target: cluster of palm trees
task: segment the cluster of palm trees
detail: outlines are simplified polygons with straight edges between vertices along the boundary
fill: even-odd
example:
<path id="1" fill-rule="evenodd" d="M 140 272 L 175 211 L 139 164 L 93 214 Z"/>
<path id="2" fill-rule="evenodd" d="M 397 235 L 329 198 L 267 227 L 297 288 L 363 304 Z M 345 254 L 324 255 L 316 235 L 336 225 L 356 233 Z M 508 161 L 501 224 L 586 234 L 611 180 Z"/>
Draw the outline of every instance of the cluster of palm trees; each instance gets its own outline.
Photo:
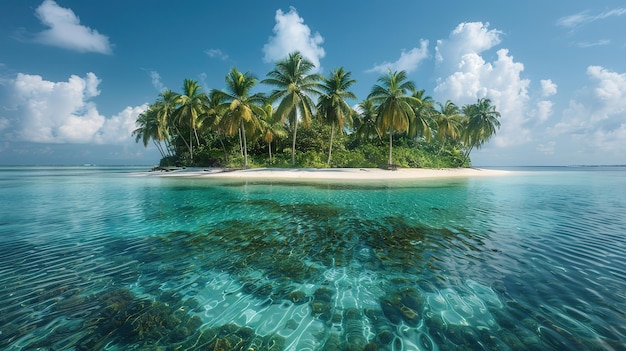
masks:
<path id="1" fill-rule="evenodd" d="M 388 166 L 393 166 L 393 136 L 399 134 L 412 138 L 430 140 L 434 137 L 441 143 L 441 150 L 447 145 L 455 145 L 463 155 L 464 162 L 473 148 L 479 148 L 494 135 L 500 125 L 499 114 L 489 99 L 483 98 L 472 104 L 459 107 L 450 101 L 437 103 L 422 90 L 417 90 L 404 71 L 395 72 L 390 70 L 379 78 L 366 99 L 353 108 L 346 101 L 358 99 L 350 89 L 356 81 L 342 68 L 335 69 L 326 76 L 311 73 L 315 66 L 296 51 L 275 64 L 275 68 L 261 82 L 274 88 L 269 94 L 251 93 L 259 81 L 253 74 L 239 72 L 235 67 L 226 75 L 226 90 L 212 90 L 206 95 L 196 81 L 185 79 L 182 94 L 167 90 L 159 94 L 158 98 L 137 120 L 137 128 L 132 134 L 146 146 L 152 140 L 163 157 L 181 157 L 183 153 L 190 163 L 194 165 L 194 150 L 202 146 L 200 134 L 209 133 L 218 139 L 224 152 L 224 161 L 228 162 L 228 151 L 223 140 L 227 138 L 238 138 L 244 167 L 248 167 L 248 140 L 267 142 L 270 164 L 272 160 L 272 143 L 277 139 L 284 139 L 291 133 L 291 164 L 295 165 L 298 125 L 308 127 L 313 119 L 317 118 L 330 127 L 330 135 L 327 165 L 331 164 L 332 146 L 335 133 L 349 133 L 363 140 L 377 140 L 382 142 L 384 133 L 388 134 L 389 146 Z"/>

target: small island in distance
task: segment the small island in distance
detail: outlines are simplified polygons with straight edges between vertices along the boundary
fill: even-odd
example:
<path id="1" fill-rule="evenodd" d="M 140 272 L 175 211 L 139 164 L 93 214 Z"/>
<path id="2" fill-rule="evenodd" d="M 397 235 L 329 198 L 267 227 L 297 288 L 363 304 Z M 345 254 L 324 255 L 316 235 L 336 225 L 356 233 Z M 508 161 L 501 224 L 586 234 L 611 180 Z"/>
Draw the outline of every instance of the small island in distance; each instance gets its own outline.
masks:
<path id="1" fill-rule="evenodd" d="M 336 68 L 326 76 L 310 73 L 315 66 L 297 51 L 277 63 L 261 83 L 274 89 L 267 93 L 252 93 L 259 81 L 252 73 L 241 73 L 234 66 L 226 76 L 226 89 L 204 92 L 197 81 L 185 79 L 182 93 L 166 90 L 160 93 L 157 99 L 136 121 L 138 128 L 133 131 L 136 141 L 141 141 L 146 147 L 152 142 L 162 155 L 159 166 L 166 170 L 172 167 L 216 167 L 230 169 L 244 169 L 260 167 L 285 168 L 379 168 L 393 170 L 400 168 L 446 168 L 469 167 L 471 150 L 479 148 L 492 137 L 500 126 L 500 114 L 489 98 L 480 98 L 476 103 L 460 106 L 451 101 L 436 102 L 409 79 L 404 71 L 391 71 L 381 76 L 366 99 L 352 107 L 347 101 L 357 101 L 356 95 L 350 91 L 350 86 L 356 82 L 344 68 Z"/>

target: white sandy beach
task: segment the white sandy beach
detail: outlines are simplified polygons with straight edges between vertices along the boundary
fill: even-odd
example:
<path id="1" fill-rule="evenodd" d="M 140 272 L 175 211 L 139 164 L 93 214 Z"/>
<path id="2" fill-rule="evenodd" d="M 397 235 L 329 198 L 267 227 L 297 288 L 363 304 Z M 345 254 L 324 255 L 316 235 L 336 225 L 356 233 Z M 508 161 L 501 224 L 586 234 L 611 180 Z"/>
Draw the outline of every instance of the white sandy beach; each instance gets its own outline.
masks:
<path id="1" fill-rule="evenodd" d="M 375 168 L 327 168 L 323 169 L 305 168 L 258 168 L 242 170 L 204 169 L 188 168 L 166 172 L 155 171 L 150 174 L 169 177 L 197 177 L 235 179 L 258 179 L 281 180 L 403 180 L 431 178 L 440 179 L 447 178 L 470 177 L 501 176 L 508 174 L 510 171 L 473 168 L 422 169 L 408 169 L 386 170 Z"/>

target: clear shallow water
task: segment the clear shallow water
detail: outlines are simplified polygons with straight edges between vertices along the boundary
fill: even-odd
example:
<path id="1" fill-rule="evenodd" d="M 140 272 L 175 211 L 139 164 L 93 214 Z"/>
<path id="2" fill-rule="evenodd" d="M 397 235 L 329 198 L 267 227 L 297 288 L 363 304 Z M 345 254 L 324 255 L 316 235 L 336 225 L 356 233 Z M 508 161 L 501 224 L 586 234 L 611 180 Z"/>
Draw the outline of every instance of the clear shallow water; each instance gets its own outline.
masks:
<path id="1" fill-rule="evenodd" d="M 144 169 L 83 167 L 2 167 L 0 171 L 0 350 L 85 350 L 170 349 L 343 350 L 626 350 L 626 168 L 540 169 L 504 177 L 403 182 L 290 184 L 153 177 L 133 174 Z"/>

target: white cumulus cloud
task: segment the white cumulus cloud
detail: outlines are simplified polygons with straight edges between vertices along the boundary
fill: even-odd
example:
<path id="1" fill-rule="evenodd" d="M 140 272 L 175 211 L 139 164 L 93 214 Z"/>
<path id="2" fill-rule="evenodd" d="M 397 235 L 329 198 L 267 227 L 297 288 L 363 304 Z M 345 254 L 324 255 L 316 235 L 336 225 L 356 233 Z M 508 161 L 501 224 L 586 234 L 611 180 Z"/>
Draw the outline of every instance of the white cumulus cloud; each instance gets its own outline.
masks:
<path id="1" fill-rule="evenodd" d="M 603 103 L 604 108 L 606 114 L 621 113 L 626 111 L 626 74 L 621 74 L 610 71 L 600 66 L 589 66 L 587 70 L 587 74 L 596 84 L 594 91 L 596 97 Z"/>
<path id="2" fill-rule="evenodd" d="M 448 39 L 444 40 L 438 40 L 435 48 L 437 61 L 441 62 L 445 61 L 453 64 L 458 63 L 466 54 L 479 53 L 492 48 L 500 43 L 502 32 L 494 29 L 489 29 L 489 23 L 475 22 L 460 23 L 451 33 Z"/>
<path id="3" fill-rule="evenodd" d="M 136 123 L 137 117 L 148 109 L 148 104 L 143 104 L 143 105 L 132 107 L 128 106 L 123 110 L 110 118 L 106 119 L 104 123 L 94 137 L 94 142 L 101 144 L 119 144 L 128 141 L 132 133 L 137 127 Z"/>
<path id="4" fill-rule="evenodd" d="M 545 80 L 541 80 L 540 82 L 542 90 L 542 94 L 541 92 L 542 97 L 548 97 L 556 94 L 558 86 L 549 79 Z"/>
<path id="5" fill-rule="evenodd" d="M 285 13 L 280 9 L 276 11 L 275 19 L 276 23 L 273 29 L 273 34 L 263 48 L 264 56 L 263 60 L 266 62 L 272 62 L 284 59 L 290 52 L 299 51 L 304 57 L 312 62 L 319 71 L 320 67 L 320 60 L 325 56 L 325 52 L 322 46 L 324 39 L 318 32 L 312 33 L 308 25 L 304 24 L 303 18 L 299 16 L 295 8 L 291 7 L 289 12 Z"/>
<path id="6" fill-rule="evenodd" d="M 428 57 L 428 40 L 421 39 L 419 48 L 414 48 L 408 51 L 403 50 L 400 55 L 400 58 L 394 62 L 386 62 L 376 65 L 367 71 L 368 72 L 386 73 L 390 69 L 393 71 L 405 71 L 410 73 L 417 69 L 419 64 Z"/>
<path id="7" fill-rule="evenodd" d="M 131 132 L 135 127 L 134 123 L 137 115 L 147 109 L 145 105 L 133 108 L 129 107 L 111 118 L 107 118 L 98 112 L 96 104 L 90 100 L 100 94 L 98 87 L 100 80 L 95 74 L 90 72 L 84 77 L 73 75 L 66 81 L 54 82 L 44 80 L 41 76 L 19 73 L 13 82 L 12 87 L 14 110 L 14 118 L 8 122 L 13 130 L 8 134 L 17 140 L 44 143 L 84 143 L 113 144 L 131 140 Z"/>
<path id="8" fill-rule="evenodd" d="M 613 154 L 623 159 L 626 146 L 626 73 L 618 73 L 599 66 L 589 66 L 586 72 L 590 82 L 589 86 L 581 90 L 578 96 L 570 101 L 568 108 L 564 110 L 561 120 L 548 130 L 551 135 L 570 135 L 575 143 L 589 152 L 600 151 Z"/>
<path id="9" fill-rule="evenodd" d="M 111 45 L 107 36 L 101 34 L 96 30 L 80 24 L 80 20 L 71 9 L 60 7 L 54 0 L 44 0 L 42 4 L 36 9 L 36 15 L 40 20 L 48 29 L 36 34 L 35 40 L 41 43 L 81 52 L 92 52 L 106 54 L 111 54 L 112 50 Z"/>
<path id="10" fill-rule="evenodd" d="M 495 145 L 503 147 L 525 143 L 531 140 L 531 133 L 527 124 L 530 119 L 531 110 L 529 106 L 530 102 L 528 91 L 530 81 L 521 77 L 525 67 L 521 62 L 516 62 L 507 49 L 499 49 L 496 53 L 498 58 L 491 62 L 487 62 L 481 54 L 497 45 L 501 42 L 501 32 L 497 30 L 488 28 L 489 24 L 475 23 L 461 23 L 452 31 L 448 39 L 438 41 L 436 49 L 438 72 L 440 76 L 435 91 L 442 101 L 449 99 L 460 105 L 473 103 L 480 98 L 489 98 L 501 114 L 501 128 L 493 139 Z"/>

